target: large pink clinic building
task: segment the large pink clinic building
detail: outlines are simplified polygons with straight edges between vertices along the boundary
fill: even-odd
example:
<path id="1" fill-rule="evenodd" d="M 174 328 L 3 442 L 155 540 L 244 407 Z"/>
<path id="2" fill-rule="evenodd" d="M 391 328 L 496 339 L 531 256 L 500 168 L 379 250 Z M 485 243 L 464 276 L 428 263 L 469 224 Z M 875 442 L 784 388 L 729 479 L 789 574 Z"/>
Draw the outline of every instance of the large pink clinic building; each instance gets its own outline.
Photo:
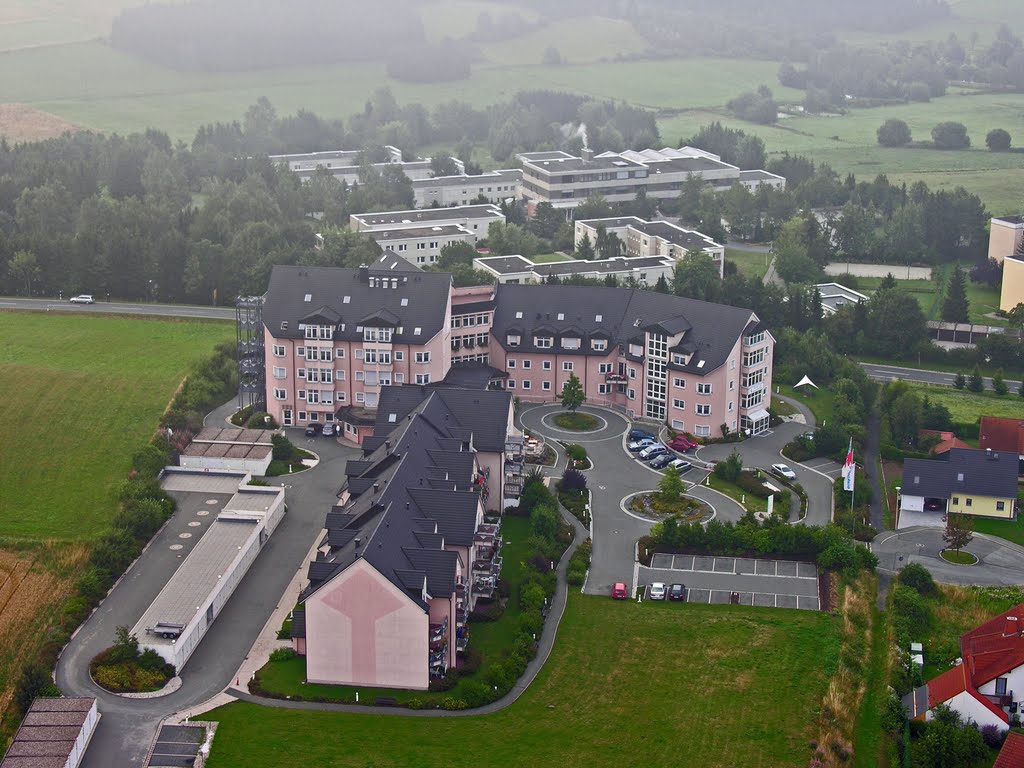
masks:
<path id="1" fill-rule="evenodd" d="M 754 311 L 631 288 L 520 284 L 453 289 L 449 274 L 422 271 L 395 254 L 385 253 L 373 266 L 358 269 L 274 267 L 264 306 L 268 411 L 282 424 L 294 426 L 331 421 L 342 422 L 342 436 L 357 443 L 372 433 L 382 387 L 400 384 L 432 385 L 447 379 L 465 363 L 488 364 L 511 394 L 528 402 L 552 402 L 573 373 L 583 383 L 588 403 L 615 408 L 636 419 L 654 421 L 700 437 L 720 437 L 723 428 L 755 435 L 768 429 L 774 339 Z"/>

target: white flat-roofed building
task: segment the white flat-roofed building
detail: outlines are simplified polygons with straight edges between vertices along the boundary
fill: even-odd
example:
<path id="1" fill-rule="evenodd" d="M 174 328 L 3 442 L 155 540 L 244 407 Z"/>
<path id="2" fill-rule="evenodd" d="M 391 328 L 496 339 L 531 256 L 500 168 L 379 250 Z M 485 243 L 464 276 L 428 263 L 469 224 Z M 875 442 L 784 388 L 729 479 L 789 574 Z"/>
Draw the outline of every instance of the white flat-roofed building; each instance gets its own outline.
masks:
<path id="1" fill-rule="evenodd" d="M 437 263 L 442 248 L 452 243 L 465 242 L 474 247 L 478 237 L 465 227 L 458 224 L 438 225 L 375 230 L 365 233 L 386 251 L 392 251 L 409 262 L 418 266 Z"/>
<path id="2" fill-rule="evenodd" d="M 862 303 L 866 304 L 868 300 L 867 296 L 844 285 L 834 282 L 818 284 L 815 287 L 820 293 L 823 312 L 830 315 L 838 311 L 842 306 Z"/>
<path id="3" fill-rule="evenodd" d="M 478 238 L 486 237 L 490 224 L 496 221 L 505 222 L 505 216 L 497 205 L 482 204 L 449 207 L 445 208 L 428 208 L 411 210 L 378 212 L 351 215 L 349 225 L 354 231 L 368 233 L 389 230 L 416 229 L 422 227 L 449 226 L 454 225 L 462 227 L 474 235 L 473 244 Z"/>
<path id="4" fill-rule="evenodd" d="M 660 150 L 627 151 L 620 153 L 607 152 L 597 155 L 587 149 L 578 157 L 561 151 L 522 153 L 517 156 L 523 166 L 523 178 L 520 188 L 522 197 L 529 203 L 549 202 L 557 208 L 573 208 L 590 196 L 599 195 L 611 202 L 626 202 L 634 199 L 641 190 L 652 198 L 674 198 L 678 195 L 683 183 L 691 176 L 700 177 L 717 189 L 724 190 L 739 182 L 752 189 L 764 184 L 784 189 L 785 178 L 762 170 L 742 171 L 736 166 L 723 162 L 719 156 L 696 148 L 686 147 L 680 149 L 667 148 Z"/>
<path id="5" fill-rule="evenodd" d="M 277 164 L 287 164 L 289 168 L 299 176 L 302 181 L 307 181 L 321 168 L 327 170 L 339 181 L 344 181 L 350 185 L 359 181 L 361 150 L 331 150 L 319 152 L 273 155 L 268 159 Z M 401 150 L 389 145 L 384 147 L 389 157 L 387 162 L 370 164 L 373 169 L 380 171 L 389 166 L 399 166 L 409 179 L 415 181 L 430 178 L 433 172 L 430 158 L 421 158 L 410 161 L 404 160 Z M 456 158 L 452 158 L 460 174 L 465 172 L 464 164 Z"/>
<path id="6" fill-rule="evenodd" d="M 625 284 L 631 277 L 639 287 L 653 287 L 662 276 L 671 281 L 676 260 L 657 256 L 619 257 L 603 260 L 573 260 L 535 264 L 521 255 L 476 257 L 473 263 L 474 268 L 494 275 L 499 283 L 542 283 L 550 276 L 565 278 L 575 276 L 602 280 L 610 275 Z"/>
<path id="7" fill-rule="evenodd" d="M 615 217 L 611 218 L 575 221 L 574 241 L 578 242 L 586 234 L 593 244 L 597 240 L 598 227 L 603 226 L 607 234 L 615 233 L 623 244 L 627 257 L 663 257 L 675 261 L 691 253 L 703 253 L 715 261 L 720 277 L 724 275 L 725 247 L 704 234 L 663 221 L 646 221 L 637 217 Z"/>
<path id="8" fill-rule="evenodd" d="M 248 486 L 248 473 L 216 473 L 170 467 L 165 469 L 163 486 L 171 492 L 219 494 L 233 485 L 236 489 L 196 544 L 153 601 L 132 630 L 139 640 L 140 648 L 153 650 L 180 671 L 224 607 L 284 515 L 284 488 L 278 487 Z"/>
<path id="9" fill-rule="evenodd" d="M 0 768 L 77 768 L 81 763 L 100 718 L 96 698 L 52 698 L 40 697 L 33 701 L 4 757 L 0 763 Z"/>
<path id="10" fill-rule="evenodd" d="M 413 185 L 416 207 L 425 208 L 435 204 L 443 207 L 450 206 L 467 205 L 483 196 L 490 202 L 496 204 L 506 199 L 519 197 L 519 189 L 522 178 L 522 170 L 517 168 L 488 171 L 474 175 L 458 175 L 426 178 L 414 180 Z"/>

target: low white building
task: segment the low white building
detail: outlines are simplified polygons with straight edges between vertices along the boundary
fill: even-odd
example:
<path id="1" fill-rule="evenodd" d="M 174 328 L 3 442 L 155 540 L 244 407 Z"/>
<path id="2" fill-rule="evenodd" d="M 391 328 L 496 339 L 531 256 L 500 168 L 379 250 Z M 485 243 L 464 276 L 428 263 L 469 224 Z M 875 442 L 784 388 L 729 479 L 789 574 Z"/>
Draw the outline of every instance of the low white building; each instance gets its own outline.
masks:
<path id="1" fill-rule="evenodd" d="M 426 208 L 422 209 L 354 214 L 350 215 L 350 228 L 355 231 L 367 233 L 390 230 L 414 229 L 423 227 L 448 226 L 460 226 L 474 235 L 473 244 L 480 238 L 486 237 L 490 224 L 497 221 L 506 222 L 505 216 L 496 205 L 482 204 L 457 206 L 444 208 Z"/>
<path id="2" fill-rule="evenodd" d="M 680 259 L 690 253 L 700 253 L 710 257 L 716 264 L 721 278 L 724 274 L 725 247 L 702 233 L 663 221 L 647 221 L 633 216 L 576 221 L 574 227 L 574 241 L 578 243 L 586 235 L 592 243 L 596 243 L 599 227 L 603 227 L 606 233 L 616 235 L 621 242 L 626 255 L 632 257 L 663 257 L 674 260 Z"/>
<path id="3" fill-rule="evenodd" d="M 320 169 L 326 169 L 335 178 L 350 185 L 358 183 L 361 166 L 359 161 L 362 154 L 361 150 L 333 150 L 321 152 L 274 155 L 268 159 L 277 164 L 286 165 L 304 182 L 309 180 Z M 389 145 L 384 147 L 388 155 L 388 162 L 374 163 L 369 166 L 379 172 L 390 166 L 398 166 L 409 179 L 415 181 L 430 178 L 433 172 L 430 158 L 421 158 L 410 161 L 404 160 L 401 150 Z M 464 173 L 465 168 L 463 163 L 457 159 L 453 158 L 456 167 L 460 173 Z"/>
<path id="4" fill-rule="evenodd" d="M 96 698 L 35 698 L 0 764 L 0 768 L 77 768 L 83 760 L 88 746 L 100 719 Z"/>
<path id="5" fill-rule="evenodd" d="M 179 673 L 229 599 L 283 517 L 285 510 L 283 487 L 248 486 L 248 473 L 212 472 L 170 467 L 165 469 L 162 485 L 166 490 L 197 494 L 215 497 L 233 486 L 236 490 L 219 511 L 195 545 L 133 628 L 131 633 L 138 637 L 140 648 L 153 650 L 174 666 Z"/>
<path id="6" fill-rule="evenodd" d="M 815 285 L 821 297 L 822 308 L 824 315 L 831 315 L 838 311 L 842 306 L 862 303 L 866 304 L 868 300 L 867 296 L 844 285 L 834 282 L 829 282 Z"/>
<path id="7" fill-rule="evenodd" d="M 273 457 L 272 430 L 209 427 L 203 429 L 179 455 L 179 465 L 185 468 L 211 470 L 230 470 L 250 473 L 255 476 L 265 476 Z"/>
<path id="8" fill-rule="evenodd" d="M 462 225 L 454 224 L 424 226 L 370 231 L 365 233 L 386 251 L 391 251 L 413 264 L 419 266 L 437 263 L 442 248 L 453 243 L 463 242 L 475 247 L 477 236 Z"/>
<path id="9" fill-rule="evenodd" d="M 676 260 L 657 256 L 619 257 L 603 260 L 573 260 L 536 264 L 520 255 L 476 257 L 473 262 L 474 268 L 495 276 L 498 283 L 542 283 L 550 275 L 561 279 L 575 276 L 585 278 L 602 279 L 613 275 L 621 284 L 632 278 L 640 286 L 653 286 L 662 276 L 671 281 Z"/>
<path id="10" fill-rule="evenodd" d="M 450 206 L 465 206 L 482 196 L 492 203 L 497 204 L 508 198 L 518 198 L 520 184 L 522 180 L 522 170 L 517 168 L 489 171 L 473 175 L 458 175 L 417 179 L 412 183 L 416 207 L 426 208 L 436 204 L 443 207 Z"/>

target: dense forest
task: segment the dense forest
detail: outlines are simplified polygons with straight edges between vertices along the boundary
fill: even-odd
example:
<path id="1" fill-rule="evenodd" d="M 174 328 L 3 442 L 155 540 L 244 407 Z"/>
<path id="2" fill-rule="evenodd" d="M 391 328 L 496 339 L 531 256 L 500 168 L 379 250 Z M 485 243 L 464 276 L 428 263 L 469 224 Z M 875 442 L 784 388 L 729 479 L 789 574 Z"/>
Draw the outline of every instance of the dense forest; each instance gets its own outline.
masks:
<path id="1" fill-rule="evenodd" d="M 486 142 L 501 160 L 520 150 L 580 148 L 580 121 L 585 119 L 592 142 L 610 135 L 638 148 L 659 145 L 651 113 L 553 92 L 525 92 L 483 111 L 455 102 L 431 112 L 416 104 L 399 105 L 387 90 L 377 91 L 361 112 L 344 121 L 328 121 L 308 112 L 283 117 L 263 98 L 237 123 L 202 126 L 191 145 L 173 144 L 164 133 L 153 130 L 124 137 L 81 133 L 43 142 L 0 147 L 0 292 L 52 296 L 82 291 L 113 298 L 228 303 L 238 293 L 262 292 L 273 264 L 358 266 L 380 253 L 373 242 L 344 228 L 351 213 L 411 207 L 413 186 L 397 166 L 378 170 L 369 164 L 382 158 L 381 145 L 404 136 L 406 151 L 433 142 L 456 146 L 468 160 L 474 143 Z M 704 148 L 744 167 L 765 167 L 788 178 L 786 190 L 732 188 L 718 193 L 695 178 L 684 184 L 677 198 L 657 202 L 644 198 L 613 206 L 598 198 L 584 202 L 577 214 L 588 217 L 628 214 L 650 217 L 659 209 L 716 238 L 774 239 L 780 275 L 796 286 L 817 280 L 828 261 L 885 259 L 897 262 L 983 261 L 987 213 L 978 198 L 960 189 L 932 192 L 925 184 L 893 185 L 883 175 L 863 182 L 797 155 L 769 155 L 760 139 L 712 123 L 681 142 Z M 507 208 L 509 224 L 489 234 L 493 252 L 529 254 L 554 249 L 579 250 L 562 215 L 542 208 L 529 220 L 520 205 Z M 770 318 L 788 315 L 799 303 L 733 273 L 722 286 L 699 272 L 681 276 L 674 291 L 700 290 L 706 298 L 755 307 Z M 293 173 L 269 162 L 267 153 L 340 147 L 363 149 L 359 182 L 348 187 L 324 171 L 303 185 Z M 452 254 L 444 265 L 462 285 L 480 277 L 471 272 L 472 253 Z M 614 254 L 614 241 L 597 242 L 590 256 Z M 325 234 L 325 248 L 313 249 L 316 232 Z M 506 129 L 510 123 L 524 128 L 513 136 Z"/>

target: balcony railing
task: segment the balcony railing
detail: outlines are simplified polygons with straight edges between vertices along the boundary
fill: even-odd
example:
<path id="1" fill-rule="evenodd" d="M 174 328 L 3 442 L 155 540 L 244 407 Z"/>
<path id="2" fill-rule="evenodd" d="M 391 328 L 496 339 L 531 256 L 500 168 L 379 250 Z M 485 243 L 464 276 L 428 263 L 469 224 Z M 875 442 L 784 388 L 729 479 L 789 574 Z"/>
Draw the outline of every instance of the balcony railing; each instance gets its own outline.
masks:
<path id="1" fill-rule="evenodd" d="M 469 641 L 469 637 L 465 635 L 456 639 L 456 649 L 458 653 L 464 653 L 468 647 Z"/>
<path id="2" fill-rule="evenodd" d="M 465 626 L 468 615 L 468 611 L 464 609 L 457 609 L 455 613 L 455 619 L 456 627 L 461 627 Z"/>
<path id="3" fill-rule="evenodd" d="M 504 485 L 504 494 L 506 498 L 518 498 L 521 496 L 524 486 L 524 484 L 520 482 L 506 482 Z"/>

